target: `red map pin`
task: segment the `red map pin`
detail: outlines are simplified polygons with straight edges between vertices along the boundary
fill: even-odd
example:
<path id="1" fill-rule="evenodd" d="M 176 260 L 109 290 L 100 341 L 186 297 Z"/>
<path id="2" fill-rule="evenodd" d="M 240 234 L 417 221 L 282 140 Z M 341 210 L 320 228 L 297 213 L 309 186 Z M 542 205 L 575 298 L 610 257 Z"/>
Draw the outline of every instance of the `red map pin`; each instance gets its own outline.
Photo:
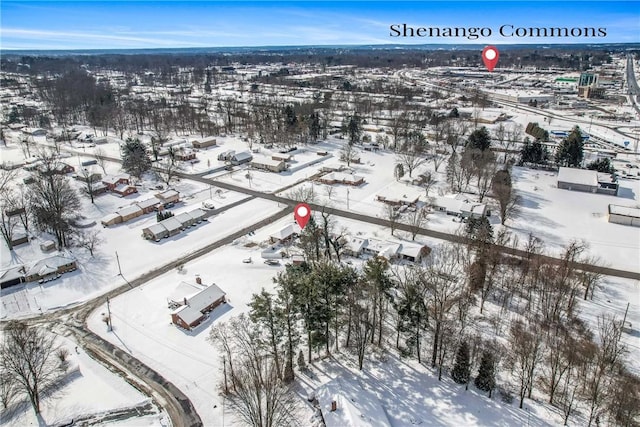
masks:
<path id="1" fill-rule="evenodd" d="M 295 206 L 294 213 L 294 217 L 301 229 L 304 229 L 309 220 L 311 216 L 311 210 L 308 204 L 304 203 L 301 203 Z"/>
<path id="2" fill-rule="evenodd" d="M 482 58 L 485 65 L 490 72 L 492 72 L 497 64 L 499 57 L 499 53 L 496 47 L 492 46 L 486 46 L 482 52 Z"/>

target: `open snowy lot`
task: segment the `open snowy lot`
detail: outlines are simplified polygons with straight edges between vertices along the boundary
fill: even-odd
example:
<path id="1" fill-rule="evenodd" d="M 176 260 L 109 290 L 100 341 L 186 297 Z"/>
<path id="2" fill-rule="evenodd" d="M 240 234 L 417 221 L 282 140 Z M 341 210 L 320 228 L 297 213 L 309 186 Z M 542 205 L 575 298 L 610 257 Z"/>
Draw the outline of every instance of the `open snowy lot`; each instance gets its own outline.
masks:
<path id="1" fill-rule="evenodd" d="M 75 420 L 86 419 L 86 422 L 108 426 L 124 425 L 129 426 L 163 426 L 171 424 L 166 415 L 160 412 L 153 402 L 130 385 L 123 379 L 94 360 L 81 350 L 77 350 L 74 342 L 65 338 L 59 338 L 60 347 L 68 349 L 69 370 L 66 378 L 53 395 L 45 397 L 41 403 L 42 417 L 47 425 L 63 425 Z M 29 402 L 18 406 L 14 410 L 3 414 L 2 425 L 10 427 L 20 427 L 39 424 Z M 102 419 L 111 413 L 118 414 L 111 422 Z"/>

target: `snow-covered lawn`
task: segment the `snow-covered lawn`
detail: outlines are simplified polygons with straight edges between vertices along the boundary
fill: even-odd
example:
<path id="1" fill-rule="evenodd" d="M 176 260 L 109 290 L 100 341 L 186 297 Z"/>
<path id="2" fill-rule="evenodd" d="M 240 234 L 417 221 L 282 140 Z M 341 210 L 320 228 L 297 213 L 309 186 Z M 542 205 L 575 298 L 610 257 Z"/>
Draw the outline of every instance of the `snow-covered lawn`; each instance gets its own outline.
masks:
<path id="1" fill-rule="evenodd" d="M 67 378 L 59 389 L 41 401 L 42 416 L 47 425 L 55 425 L 67 423 L 80 417 L 103 414 L 116 410 L 130 408 L 147 404 L 150 408 L 150 413 L 139 420 L 134 416 L 115 423 L 101 422 L 101 425 L 134 425 L 138 426 L 151 425 L 160 426 L 169 423 L 166 415 L 159 413 L 152 401 L 130 385 L 126 381 L 97 362 L 80 349 L 76 352 L 75 342 L 65 338 L 59 338 L 60 345 L 69 351 L 68 361 L 71 367 Z M 27 403 L 16 410 L 11 418 L 2 417 L 2 425 L 10 427 L 20 427 L 39 424 L 31 406 Z"/>
<path id="2" fill-rule="evenodd" d="M 259 199 L 254 199 L 234 207 L 186 231 L 157 243 L 145 240 L 141 236 L 141 231 L 145 224 L 155 223 L 155 216 L 150 214 L 141 218 L 103 231 L 105 242 L 101 244 L 95 257 L 90 257 L 86 251 L 73 249 L 71 254 L 77 257 L 79 266 L 76 272 L 64 274 L 60 279 L 41 285 L 35 282 L 14 286 L 2 291 L 2 317 L 18 317 L 31 315 L 68 305 L 80 303 L 126 283 L 124 279 L 118 276 L 117 252 L 122 273 L 128 281 L 170 261 L 175 260 L 275 213 L 280 209 L 276 203 Z M 44 257 L 35 241 L 28 245 L 15 250 L 19 260 L 39 259 Z M 236 196 L 228 195 L 229 200 L 233 200 Z"/>

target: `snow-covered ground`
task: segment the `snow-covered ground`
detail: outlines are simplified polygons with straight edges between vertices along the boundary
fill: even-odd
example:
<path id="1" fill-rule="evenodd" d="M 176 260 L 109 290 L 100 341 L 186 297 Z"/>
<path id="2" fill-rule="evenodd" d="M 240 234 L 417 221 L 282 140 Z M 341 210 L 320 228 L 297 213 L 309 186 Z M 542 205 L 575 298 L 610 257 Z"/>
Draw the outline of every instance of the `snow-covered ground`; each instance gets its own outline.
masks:
<path id="1" fill-rule="evenodd" d="M 69 374 L 59 389 L 42 400 L 41 404 L 42 416 L 47 425 L 62 425 L 76 419 L 94 416 L 94 420 L 105 426 L 162 426 L 170 423 L 166 414 L 160 413 L 153 402 L 130 385 L 126 381 L 97 362 L 80 349 L 78 351 L 74 342 L 68 339 L 60 337 L 58 341 L 61 347 L 68 349 Z M 30 404 L 26 403 L 11 412 L 11 418 L 3 414 L 2 425 L 9 427 L 20 427 L 34 425 L 39 425 Z M 126 413 L 126 408 L 133 408 L 147 406 L 147 415 L 140 417 L 133 411 L 128 415 L 123 415 L 122 419 L 112 422 L 101 420 L 101 416 L 116 411 Z"/>

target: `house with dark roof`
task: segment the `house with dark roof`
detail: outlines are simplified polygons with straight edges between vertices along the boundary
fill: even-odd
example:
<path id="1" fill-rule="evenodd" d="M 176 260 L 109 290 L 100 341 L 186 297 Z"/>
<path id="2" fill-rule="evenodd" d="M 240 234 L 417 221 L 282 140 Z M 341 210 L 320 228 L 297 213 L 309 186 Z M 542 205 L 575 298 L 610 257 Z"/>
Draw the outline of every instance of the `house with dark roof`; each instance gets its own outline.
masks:
<path id="1" fill-rule="evenodd" d="M 171 312 L 172 323 L 185 329 L 190 330 L 198 326 L 204 320 L 208 314 L 221 304 L 226 302 L 225 298 L 226 294 L 214 283 L 208 286 L 203 287 L 201 278 L 197 276 L 195 284 L 184 282 L 180 283 L 169 302 L 170 307 L 179 306 Z"/>

